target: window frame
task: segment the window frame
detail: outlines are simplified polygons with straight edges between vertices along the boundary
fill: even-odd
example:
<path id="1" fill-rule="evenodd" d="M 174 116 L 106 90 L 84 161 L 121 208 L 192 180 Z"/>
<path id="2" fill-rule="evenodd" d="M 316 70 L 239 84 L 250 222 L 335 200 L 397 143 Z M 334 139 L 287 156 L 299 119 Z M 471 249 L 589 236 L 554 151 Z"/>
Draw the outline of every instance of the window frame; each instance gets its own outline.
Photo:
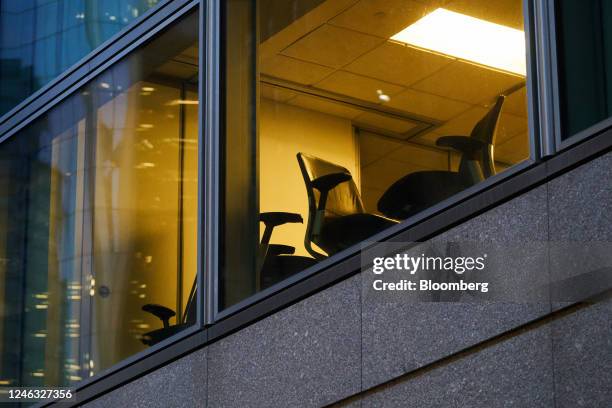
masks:
<path id="1" fill-rule="evenodd" d="M 27 98 L 0 118 L 0 145 L 12 137 L 19 137 L 18 133 L 68 98 L 76 91 L 113 65 L 127 57 L 181 18 L 199 8 L 199 63 L 201 67 L 206 59 L 201 50 L 206 46 L 202 41 L 205 36 L 204 27 L 208 26 L 201 20 L 205 15 L 203 0 L 167 0 L 148 11 L 139 19 L 129 25 L 54 80 Z M 101 385 L 107 389 L 109 385 L 105 380 L 109 379 L 111 383 L 126 375 L 125 369 L 145 360 L 149 366 L 155 364 L 156 356 L 163 358 L 163 351 L 173 345 L 190 338 L 201 342 L 200 336 L 194 336 L 202 331 L 204 324 L 203 301 L 203 290 L 197 289 L 198 304 L 196 324 L 148 348 L 126 358 L 88 378 L 83 379 L 69 388 L 80 389 L 90 387 L 96 389 Z M 198 288 L 205 288 L 201 262 L 201 238 L 198 232 L 198 257 L 197 284 Z M 198 132 L 199 149 L 198 158 L 202 161 L 203 137 L 202 125 Z M 201 68 L 199 74 L 200 101 L 205 90 L 203 85 L 205 74 Z M 198 186 L 199 196 L 202 197 L 202 179 L 203 169 L 199 161 L 199 179 Z M 199 226 L 198 231 L 202 231 L 202 198 L 198 201 Z M 203 104 L 199 104 L 198 117 L 201 123 Z"/>
<path id="2" fill-rule="evenodd" d="M 558 153 L 571 147 L 575 146 L 612 127 L 612 116 L 604 119 L 563 139 L 564 132 L 566 131 L 563 124 L 562 115 L 562 97 L 560 75 L 561 68 L 560 59 L 560 49 L 562 45 L 559 40 L 557 33 L 560 28 L 558 16 L 558 12 L 559 3 L 552 1 L 540 0 L 539 1 L 546 1 L 547 15 L 546 27 L 549 32 L 549 43 L 550 48 L 549 61 L 550 67 L 549 67 L 551 79 L 550 88 L 552 95 L 552 99 L 549 103 L 550 108 L 554 113 L 554 137 L 552 141 L 554 144 L 554 149 L 551 154 Z"/>
<path id="3" fill-rule="evenodd" d="M 443 211 L 479 194 L 528 169 L 545 156 L 540 147 L 544 145 L 542 134 L 549 138 L 551 133 L 550 128 L 542 125 L 554 119 L 537 120 L 539 112 L 547 113 L 541 108 L 544 102 L 540 96 L 541 90 L 535 85 L 539 85 L 543 74 L 550 75 L 548 66 L 545 60 L 545 52 L 548 43 L 539 40 L 547 34 L 542 22 L 535 19 L 539 14 L 539 10 L 546 7 L 546 0 L 522 0 L 526 43 L 530 46 L 527 55 L 527 68 L 529 73 L 526 77 L 530 155 L 523 161 L 496 175 L 449 198 L 369 238 L 369 242 L 389 240 L 400 233 L 417 225 Z M 271 296 L 336 265 L 352 257 L 362 249 L 362 242 L 339 252 L 312 266 L 270 287 L 258 292 L 220 311 L 219 304 L 219 284 L 221 272 L 218 261 L 219 252 L 209 253 L 205 256 L 216 258 L 210 270 L 214 276 L 213 280 L 214 286 L 209 287 L 208 306 L 211 311 L 210 324 L 227 318 Z M 224 136 L 217 127 L 215 137 L 206 140 L 207 144 L 220 145 Z M 215 240 L 219 242 L 221 222 L 217 216 L 215 224 L 208 227 L 217 234 Z M 221 72 L 225 70 L 224 62 L 218 58 L 213 65 L 218 66 Z M 215 214 L 219 214 L 219 196 L 215 196 Z M 218 99 L 216 112 L 224 112 L 224 108 Z M 217 155 L 214 159 L 220 164 L 223 159 Z M 215 167 L 217 174 L 221 171 L 221 165 Z M 220 193 L 217 187 L 216 194 Z M 214 180 L 218 183 L 219 179 Z"/>

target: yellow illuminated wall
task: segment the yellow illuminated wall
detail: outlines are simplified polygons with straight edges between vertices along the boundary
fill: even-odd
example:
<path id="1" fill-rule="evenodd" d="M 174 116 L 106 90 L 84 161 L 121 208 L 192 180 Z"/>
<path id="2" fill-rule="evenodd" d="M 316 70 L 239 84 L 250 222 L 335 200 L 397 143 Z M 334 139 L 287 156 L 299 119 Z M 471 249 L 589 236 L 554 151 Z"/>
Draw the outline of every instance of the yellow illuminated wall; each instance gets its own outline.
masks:
<path id="1" fill-rule="evenodd" d="M 296 255 L 308 255 L 303 244 L 306 225 L 308 218 L 308 204 L 305 185 L 296 158 L 298 152 L 307 153 L 340 165 L 350 170 L 359 186 L 359 170 L 358 149 L 350 120 L 296 107 L 266 99 L 261 99 L 260 110 L 260 128 L 259 132 L 260 152 L 259 162 L 260 170 L 260 212 L 276 211 L 298 213 L 302 215 L 305 224 L 287 224 L 275 228 L 271 242 L 296 247 Z M 264 232 L 262 224 L 260 231 Z"/>

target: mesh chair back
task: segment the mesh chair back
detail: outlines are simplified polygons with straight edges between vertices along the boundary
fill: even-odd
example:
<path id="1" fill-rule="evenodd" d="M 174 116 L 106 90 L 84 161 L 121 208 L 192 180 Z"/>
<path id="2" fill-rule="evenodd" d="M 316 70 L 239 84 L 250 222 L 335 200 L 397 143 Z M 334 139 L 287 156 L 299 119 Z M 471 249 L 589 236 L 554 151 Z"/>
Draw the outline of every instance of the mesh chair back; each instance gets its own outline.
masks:
<path id="1" fill-rule="evenodd" d="M 323 256 L 312 249 L 311 242 L 317 244 L 320 232 L 325 223 L 334 218 L 366 212 L 356 185 L 349 171 L 343 167 L 316 157 L 302 153 L 298 153 L 297 158 L 304 180 L 307 192 L 309 209 L 309 213 L 305 239 L 305 248 L 314 256 L 319 258 Z M 344 174 L 348 180 L 338 184 L 328 191 L 323 208 L 320 209 L 322 192 L 315 188 L 316 181 L 323 177 L 336 174 Z"/>

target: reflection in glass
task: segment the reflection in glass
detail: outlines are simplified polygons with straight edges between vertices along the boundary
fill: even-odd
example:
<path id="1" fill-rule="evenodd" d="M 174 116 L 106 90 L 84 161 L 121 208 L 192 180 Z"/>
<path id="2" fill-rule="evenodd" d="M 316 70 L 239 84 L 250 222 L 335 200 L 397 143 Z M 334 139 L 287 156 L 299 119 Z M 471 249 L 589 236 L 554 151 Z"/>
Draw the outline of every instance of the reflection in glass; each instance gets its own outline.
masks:
<path id="1" fill-rule="evenodd" d="M 158 4 L 159 0 L 49 0 L 45 1 L 23 0 L 3 0 L 0 4 L 0 26 L 2 30 L 0 37 L 0 115 L 8 111 L 24 99 L 52 80 L 130 23 L 141 16 L 150 8 Z"/>
<path id="2" fill-rule="evenodd" d="M 528 158 L 529 146 L 526 92 L 526 47 L 522 1 L 449 0 L 445 1 L 373 0 L 336 1 L 328 0 L 264 0 L 256 11 L 249 2 L 225 1 L 226 45 L 224 157 L 225 161 L 221 267 L 219 308 L 226 308 L 441 202 Z"/>
<path id="3" fill-rule="evenodd" d="M 198 72 L 197 17 L 196 13 L 188 16 L 148 44 L 83 87 L 24 130 L 0 145 L 0 350 L 0 380 L 2 385 L 39 386 L 68 385 L 95 374 L 193 324 L 196 320 L 195 287 L 196 265 L 198 106 L 197 82 Z"/>
<path id="4" fill-rule="evenodd" d="M 561 102 L 563 130 L 561 138 L 565 139 L 607 118 L 612 117 L 612 2 L 604 0 L 594 0 L 583 2 L 561 0 L 555 3 L 558 13 L 558 35 L 560 45 L 558 49 L 561 90 Z"/>

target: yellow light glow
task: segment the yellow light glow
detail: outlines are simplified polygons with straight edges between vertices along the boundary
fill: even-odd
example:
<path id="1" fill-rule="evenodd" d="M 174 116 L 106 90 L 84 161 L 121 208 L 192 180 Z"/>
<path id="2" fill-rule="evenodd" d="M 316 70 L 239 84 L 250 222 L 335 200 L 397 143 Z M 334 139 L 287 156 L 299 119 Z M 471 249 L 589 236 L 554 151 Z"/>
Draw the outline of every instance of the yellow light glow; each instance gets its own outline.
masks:
<path id="1" fill-rule="evenodd" d="M 523 31 L 447 10 L 440 7 L 393 36 L 391 40 L 400 42 L 494 68 L 524 76 L 526 75 L 526 62 L 525 35 Z"/>
<path id="2" fill-rule="evenodd" d="M 134 167 L 137 169 L 141 169 L 152 168 L 156 167 L 155 164 L 156 163 L 146 162 L 142 162 L 144 163 L 140 163 Z"/>
<path id="3" fill-rule="evenodd" d="M 183 105 L 198 105 L 200 101 L 196 100 L 173 100 L 167 104 L 168 106 Z"/>

